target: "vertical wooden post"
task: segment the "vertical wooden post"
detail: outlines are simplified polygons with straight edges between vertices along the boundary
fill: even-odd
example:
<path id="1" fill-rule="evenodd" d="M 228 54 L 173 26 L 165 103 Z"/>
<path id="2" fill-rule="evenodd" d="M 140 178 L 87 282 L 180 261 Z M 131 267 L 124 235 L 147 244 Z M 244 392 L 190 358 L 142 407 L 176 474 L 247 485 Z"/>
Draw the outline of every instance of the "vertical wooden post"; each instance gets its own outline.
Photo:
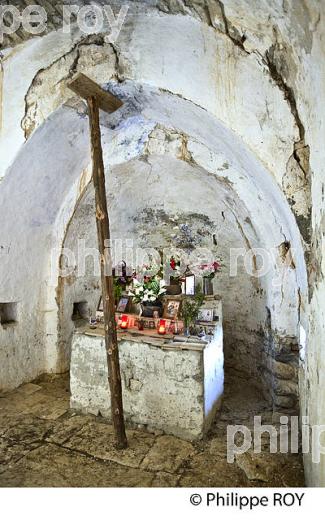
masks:
<path id="1" fill-rule="evenodd" d="M 98 102 L 95 96 L 89 96 L 87 100 L 89 112 L 89 118 L 91 141 L 91 149 L 93 168 L 93 180 L 95 192 L 96 215 L 96 219 L 101 270 L 101 277 L 105 332 L 105 340 L 111 397 L 111 407 L 112 419 L 118 448 L 122 449 L 127 447 L 123 410 L 121 378 L 120 371 L 118 348 L 115 317 L 115 309 L 113 279 L 111 269 L 111 258 L 110 249 L 105 241 L 110 239 L 110 233 L 105 184 L 105 177 L 101 141 L 101 137 L 99 121 L 99 107 Z"/>

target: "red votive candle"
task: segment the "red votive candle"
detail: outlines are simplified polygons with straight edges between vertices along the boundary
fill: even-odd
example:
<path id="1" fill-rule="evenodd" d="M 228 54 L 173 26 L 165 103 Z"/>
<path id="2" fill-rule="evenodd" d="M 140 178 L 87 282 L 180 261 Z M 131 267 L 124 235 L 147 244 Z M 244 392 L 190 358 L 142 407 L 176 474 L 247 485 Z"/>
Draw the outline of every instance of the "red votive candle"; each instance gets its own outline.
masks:
<path id="1" fill-rule="evenodd" d="M 122 315 L 120 327 L 122 328 L 120 329 L 127 329 L 128 327 L 128 316 L 126 315 Z"/>
<path id="2" fill-rule="evenodd" d="M 166 320 L 160 320 L 159 323 L 158 330 L 158 334 L 161 334 L 162 335 L 166 333 Z"/>

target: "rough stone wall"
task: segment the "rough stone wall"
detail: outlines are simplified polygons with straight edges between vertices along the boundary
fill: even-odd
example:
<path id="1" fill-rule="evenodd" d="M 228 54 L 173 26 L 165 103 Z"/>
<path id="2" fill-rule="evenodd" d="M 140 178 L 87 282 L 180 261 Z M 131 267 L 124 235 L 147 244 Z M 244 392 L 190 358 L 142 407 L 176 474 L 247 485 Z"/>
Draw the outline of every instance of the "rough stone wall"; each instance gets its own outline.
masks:
<path id="1" fill-rule="evenodd" d="M 103 36 L 91 36 L 74 45 L 70 51 L 53 62 L 49 68 L 39 71 L 32 81 L 25 98 L 26 112 L 21 124 L 26 140 L 30 136 L 33 131 L 40 123 L 44 121 L 51 112 L 60 106 L 70 98 L 71 94 L 67 87 L 68 81 L 77 73 L 89 74 L 90 70 L 93 81 L 100 82 L 104 76 L 108 80 L 114 79 L 117 59 L 111 45 L 104 42 Z"/>
<path id="2" fill-rule="evenodd" d="M 166 351 L 148 344 L 123 341 L 120 346 L 120 356 L 125 416 L 128 421 L 189 439 L 201 437 L 204 427 L 204 376 L 203 353 L 194 351 Z M 74 337 L 71 365 L 71 407 L 87 413 L 100 414 L 106 417 L 111 417 L 110 402 L 110 394 L 107 375 L 107 364 L 104 339 L 78 335 Z"/>
<path id="3" fill-rule="evenodd" d="M 282 337 L 275 332 L 270 330 L 264 345 L 264 355 L 265 362 L 263 366 L 263 376 L 267 386 L 271 389 L 271 399 L 275 409 L 285 411 L 291 414 L 299 414 L 299 393 L 298 380 L 299 358 L 299 347 L 297 337 L 284 336 Z"/>
<path id="4" fill-rule="evenodd" d="M 312 220 L 312 239 L 311 256 L 309 265 L 310 299 L 307 317 L 302 324 L 300 360 L 300 394 L 302 399 L 301 414 L 307 418 L 311 427 L 315 425 L 321 426 L 325 424 L 325 353 L 324 349 L 325 333 L 325 220 L 324 143 L 325 99 L 325 68 L 324 64 L 325 46 L 325 30 L 324 26 L 325 12 L 325 4 L 308 1 L 308 7 L 318 15 L 318 22 L 312 50 L 305 64 L 305 75 L 301 80 L 300 88 L 303 101 L 304 114 L 309 123 L 306 129 L 306 137 L 311 144 L 310 149 L 310 160 L 312 172 L 312 201 L 313 205 Z M 305 472 L 307 484 L 311 486 L 325 486 L 325 456 L 321 454 L 319 463 L 313 462 L 311 452 L 305 455 Z M 310 89 L 318 95 L 310 97 Z"/>

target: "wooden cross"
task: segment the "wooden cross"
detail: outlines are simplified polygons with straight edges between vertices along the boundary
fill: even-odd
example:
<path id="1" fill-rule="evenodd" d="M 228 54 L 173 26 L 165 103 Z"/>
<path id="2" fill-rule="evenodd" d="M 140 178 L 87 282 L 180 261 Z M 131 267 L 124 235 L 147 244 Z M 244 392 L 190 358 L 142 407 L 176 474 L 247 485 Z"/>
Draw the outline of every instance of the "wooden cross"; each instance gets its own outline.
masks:
<path id="1" fill-rule="evenodd" d="M 118 448 L 122 449 L 127 447 L 123 409 L 121 380 L 115 317 L 114 288 L 111 267 L 111 255 L 110 248 L 106 246 L 110 243 L 105 241 L 110 239 L 110 233 L 105 184 L 105 176 L 101 140 L 101 134 L 99 122 L 99 108 L 111 114 L 122 106 L 122 102 L 109 92 L 104 91 L 101 87 L 83 74 L 77 74 L 68 84 L 69 88 L 87 101 L 88 107 L 91 142 L 92 168 L 92 173 L 95 192 L 96 218 L 99 251 L 100 257 L 102 294 L 105 330 L 105 340 L 111 397 L 111 405 L 112 419 Z"/>

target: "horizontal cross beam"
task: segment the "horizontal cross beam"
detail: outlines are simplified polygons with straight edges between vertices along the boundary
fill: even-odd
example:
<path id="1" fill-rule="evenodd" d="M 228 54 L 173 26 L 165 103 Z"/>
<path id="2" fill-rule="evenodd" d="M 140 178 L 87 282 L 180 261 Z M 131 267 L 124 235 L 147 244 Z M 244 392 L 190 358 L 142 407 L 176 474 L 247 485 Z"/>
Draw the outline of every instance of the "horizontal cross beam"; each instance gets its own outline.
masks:
<path id="1" fill-rule="evenodd" d="M 92 97 L 95 97 L 97 101 L 98 107 L 105 112 L 112 113 L 119 109 L 123 104 L 123 103 L 120 99 L 109 92 L 104 90 L 95 82 L 83 74 L 82 73 L 78 73 L 69 81 L 68 86 L 70 89 L 84 99 L 87 100 Z"/>

